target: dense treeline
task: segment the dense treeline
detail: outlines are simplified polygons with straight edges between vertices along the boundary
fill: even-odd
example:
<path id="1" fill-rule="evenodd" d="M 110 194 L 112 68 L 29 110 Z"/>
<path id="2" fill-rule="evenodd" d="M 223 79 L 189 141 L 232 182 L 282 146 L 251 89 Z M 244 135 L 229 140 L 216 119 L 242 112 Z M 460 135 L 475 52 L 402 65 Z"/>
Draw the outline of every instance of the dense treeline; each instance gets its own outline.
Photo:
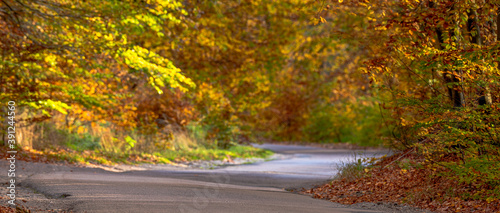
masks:
<path id="1" fill-rule="evenodd" d="M 55 1 L 2 1 L 2 65 L 2 101 L 15 100 L 21 108 L 19 125 L 27 125 L 31 128 L 22 136 L 27 146 L 45 148 L 52 132 L 63 129 L 70 133 L 90 134 L 91 143 L 101 140 L 103 148 L 113 147 L 118 143 L 117 149 L 130 149 L 138 143 L 137 149 L 146 147 L 163 148 L 175 146 L 171 141 L 176 132 L 190 131 L 200 139 L 217 147 L 227 148 L 237 142 L 248 142 L 263 138 L 279 140 L 304 140 L 322 142 L 359 142 L 366 145 L 375 144 L 370 137 L 359 137 L 357 132 L 367 125 L 376 131 L 371 136 L 380 136 L 385 133 L 375 121 L 380 115 L 374 107 L 368 80 L 353 70 L 359 57 L 358 49 L 331 38 L 327 25 L 316 25 L 311 19 L 320 6 L 312 1 L 183 1 L 103 1 L 69 2 Z M 372 123 L 364 124 L 365 114 Z M 54 128 L 39 124 L 49 122 Z"/>

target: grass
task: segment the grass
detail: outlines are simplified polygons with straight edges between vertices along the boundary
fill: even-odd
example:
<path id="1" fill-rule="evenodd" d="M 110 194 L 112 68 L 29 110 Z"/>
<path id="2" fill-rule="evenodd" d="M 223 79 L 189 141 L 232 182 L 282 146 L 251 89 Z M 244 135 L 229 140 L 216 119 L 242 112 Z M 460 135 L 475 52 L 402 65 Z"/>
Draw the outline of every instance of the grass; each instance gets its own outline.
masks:
<path id="1" fill-rule="evenodd" d="M 148 153 L 141 152 L 119 153 L 115 153 L 98 150 L 92 150 L 78 151 L 67 148 L 60 148 L 53 150 L 46 150 L 42 151 L 34 150 L 27 150 L 30 152 L 36 154 L 45 155 L 49 159 L 59 161 L 64 161 L 69 163 L 94 164 L 113 165 L 119 163 L 132 165 L 145 163 L 150 164 L 169 164 L 176 162 L 203 160 L 219 160 L 239 158 L 266 158 L 274 154 L 270 151 L 248 146 L 244 146 L 236 145 L 227 150 L 217 149 L 209 149 L 202 147 L 191 149 L 175 150 L 165 150 L 160 152 Z"/>
<path id="2" fill-rule="evenodd" d="M 231 147 L 227 150 L 219 149 L 210 149 L 201 147 L 194 149 L 188 149 L 175 151 L 171 150 L 166 150 L 162 152 L 156 154 L 162 156 L 175 161 L 180 161 L 185 160 L 189 161 L 194 160 L 221 160 L 229 158 L 251 158 L 255 157 L 262 158 L 266 158 L 273 154 L 271 151 L 260 149 L 254 147 L 237 145 Z"/>
<path id="3" fill-rule="evenodd" d="M 384 158 L 385 156 L 380 158 L 370 157 L 363 157 L 355 153 L 352 158 L 348 161 L 342 161 L 337 168 L 338 172 L 333 178 L 338 180 L 341 179 L 348 181 L 352 181 L 369 175 L 368 171 L 372 168 L 375 162 L 379 160 Z"/>
<path id="4" fill-rule="evenodd" d="M 51 161 L 64 161 L 69 163 L 113 165 L 118 163 L 127 164 L 139 164 L 143 163 L 158 164 L 168 164 L 176 162 L 203 160 L 219 160 L 239 158 L 266 158 L 273 154 L 271 151 L 231 143 L 231 147 L 223 149 L 217 146 L 217 141 L 206 141 L 207 130 L 201 126 L 194 124 L 188 126 L 186 130 L 171 131 L 166 133 L 159 132 L 155 134 L 144 135 L 135 131 L 125 132 L 111 131 L 108 126 L 99 125 L 92 127 L 92 131 L 78 133 L 64 128 L 59 128 L 51 122 L 37 124 L 36 128 L 24 130 L 31 136 L 30 146 L 24 148 L 27 152 L 23 152 L 32 155 L 27 157 L 36 156 L 36 159 L 45 159 Z"/>

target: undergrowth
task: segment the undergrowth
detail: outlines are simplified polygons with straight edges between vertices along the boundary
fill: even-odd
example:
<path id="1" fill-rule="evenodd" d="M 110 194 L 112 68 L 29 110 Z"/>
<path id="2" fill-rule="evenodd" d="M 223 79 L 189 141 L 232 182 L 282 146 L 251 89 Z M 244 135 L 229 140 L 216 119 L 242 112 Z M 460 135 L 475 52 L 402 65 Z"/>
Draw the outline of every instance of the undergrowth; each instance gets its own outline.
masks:
<path id="1" fill-rule="evenodd" d="M 185 161 L 208 160 L 219 160 L 239 158 L 266 158 L 273 154 L 271 151 L 256 148 L 248 146 L 234 146 L 227 150 L 219 149 L 209 149 L 201 147 L 193 149 L 180 150 L 176 151 L 172 150 L 166 150 L 161 152 L 147 153 L 142 152 L 120 153 L 115 153 L 105 152 L 98 150 L 93 151 L 87 150 L 82 152 L 70 149 L 65 149 L 61 148 L 54 150 L 46 150 L 42 151 L 34 150 L 27 150 L 29 152 L 47 156 L 50 158 L 61 161 L 66 161 L 70 163 L 79 163 L 84 164 L 93 163 L 111 165 L 118 163 L 129 164 L 151 163 L 152 164 L 167 164 Z"/>
<path id="2" fill-rule="evenodd" d="M 206 128 L 196 125 L 190 125 L 186 128 L 171 131 L 157 132 L 153 134 L 144 134 L 134 130 L 127 133 L 110 131 L 107 125 L 89 127 L 89 131 L 79 132 L 57 127 L 56 125 L 47 122 L 34 125 L 28 132 L 25 128 L 23 134 L 30 136 L 31 147 L 22 147 L 33 154 L 43 155 L 52 160 L 86 164 L 90 163 L 105 164 L 109 165 L 119 163 L 129 164 L 150 163 L 168 164 L 174 162 L 204 160 L 230 160 L 236 158 L 266 158 L 273 154 L 271 151 L 233 143 L 225 149 L 219 147 L 216 141 L 206 139 L 207 132 Z M 80 130 L 86 128 L 74 128 Z"/>

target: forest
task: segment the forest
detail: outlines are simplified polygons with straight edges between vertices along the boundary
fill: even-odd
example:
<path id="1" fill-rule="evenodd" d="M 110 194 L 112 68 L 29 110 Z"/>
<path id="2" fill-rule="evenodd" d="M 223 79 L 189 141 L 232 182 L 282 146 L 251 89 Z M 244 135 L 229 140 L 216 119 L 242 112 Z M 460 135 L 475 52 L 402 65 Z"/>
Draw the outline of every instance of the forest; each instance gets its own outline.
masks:
<path id="1" fill-rule="evenodd" d="M 270 155 L 265 151 L 243 145 L 267 141 L 287 141 L 326 144 L 346 143 L 362 147 L 388 147 L 411 154 L 417 160 L 409 167 L 429 172 L 432 176 L 446 177 L 465 190 L 441 195 L 472 202 L 499 203 L 500 195 L 500 95 L 500 63 L 498 59 L 500 43 L 500 2 L 481 0 L 282 0 L 276 1 L 254 0 L 89 0 L 81 1 L 59 0 L 0 0 L 0 78 L 3 142 L 7 146 L 6 131 L 10 121 L 16 125 L 18 148 L 69 161 L 102 163 L 150 161 L 156 163 L 168 163 L 172 161 Z M 16 102 L 15 118 L 7 115 L 9 101 Z"/>

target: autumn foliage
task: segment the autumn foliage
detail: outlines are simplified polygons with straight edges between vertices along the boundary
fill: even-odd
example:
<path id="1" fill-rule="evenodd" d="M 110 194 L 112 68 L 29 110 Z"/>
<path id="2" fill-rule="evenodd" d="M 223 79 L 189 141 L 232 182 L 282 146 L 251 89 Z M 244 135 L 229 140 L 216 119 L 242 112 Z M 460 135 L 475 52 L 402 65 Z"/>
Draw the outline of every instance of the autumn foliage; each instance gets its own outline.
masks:
<path id="1" fill-rule="evenodd" d="M 414 150 L 423 162 L 419 163 L 425 168 L 413 175 L 432 175 L 432 179 L 421 177 L 431 183 L 432 193 L 437 193 L 444 196 L 444 200 L 434 197 L 431 202 L 455 202 L 447 199 L 452 196 L 456 196 L 456 205 L 448 205 L 449 209 L 432 208 L 443 211 L 454 210 L 458 212 L 465 201 L 470 206 L 478 205 L 495 206 L 489 202 L 497 202 L 500 197 L 500 163 L 500 147 L 498 122 L 499 118 L 499 82 L 498 39 L 500 35 L 498 30 L 499 6 L 497 1 L 460 1 L 438 0 L 404 1 L 374 1 L 325 1 L 329 6 L 317 14 L 317 23 L 336 27 L 331 33 L 348 44 L 360 47 L 365 51 L 359 71 L 369 76 L 372 88 L 378 90 L 379 97 L 383 100 L 380 106 L 390 112 L 385 122 L 392 125 L 392 145 L 403 150 Z M 463 191 L 444 194 L 439 192 L 441 186 L 432 186 L 432 184 L 442 184 L 455 185 L 457 190 Z M 406 193 L 417 195 L 418 191 L 412 191 L 413 185 L 394 194 L 400 197 Z M 404 178 L 398 176 L 397 181 L 408 183 Z M 499 211 L 496 209 L 482 209 L 486 212 Z M 376 184 L 383 184 L 384 180 L 374 180 Z M 475 211 L 473 207 L 464 211 Z M 444 176 L 447 181 L 441 181 Z"/>
<path id="2" fill-rule="evenodd" d="M 362 54 L 348 45 L 331 37 L 329 27 L 317 25 L 310 19 L 320 6 L 311 1 L 183 1 L 87 1 L 78 3 L 55 0 L 51 1 L 2 1 L 1 24 L 2 63 L 1 67 L 2 101 L 14 100 L 19 105 L 18 125 L 29 127 L 20 131 L 27 147 L 46 148 L 51 139 L 63 137 L 42 134 L 60 134 L 49 126 L 79 135 L 91 134 L 93 138 L 88 143 L 98 140 L 101 148 L 112 151 L 141 149 L 146 150 L 173 148 L 171 141 L 176 133 L 197 129 L 208 146 L 227 148 L 238 142 L 248 142 L 263 139 L 326 142 L 351 142 L 372 145 L 380 143 L 379 136 L 388 135 L 381 125 L 368 125 L 377 130 L 377 142 L 371 142 L 370 137 L 358 138 L 356 132 L 363 129 L 364 111 L 379 112 L 369 88 L 368 79 L 354 70 Z M 326 132 L 343 125 L 342 131 L 331 134 Z M 372 121 L 380 116 L 367 115 Z M 313 132 L 325 132 L 318 137 Z M 368 98 L 359 100 L 365 94 Z"/>
<path id="3" fill-rule="evenodd" d="M 64 144 L 75 149 L 91 149 L 114 153 L 155 152 L 193 146 L 228 149 L 238 143 L 259 142 L 264 140 L 356 143 L 360 145 L 389 146 L 402 150 L 412 149 L 426 162 L 424 172 L 445 174 L 457 183 L 467 185 L 473 194 L 462 193 L 463 199 L 496 201 L 500 197 L 499 80 L 499 7 L 496 1 L 472 0 L 428 0 L 406 1 L 375 0 L 275 1 L 256 0 L 178 1 L 164 0 L 128 1 L 2 0 L 0 4 L 0 102 L 16 101 L 21 146 L 43 149 Z M 186 134 L 189 142 L 179 142 Z"/>

